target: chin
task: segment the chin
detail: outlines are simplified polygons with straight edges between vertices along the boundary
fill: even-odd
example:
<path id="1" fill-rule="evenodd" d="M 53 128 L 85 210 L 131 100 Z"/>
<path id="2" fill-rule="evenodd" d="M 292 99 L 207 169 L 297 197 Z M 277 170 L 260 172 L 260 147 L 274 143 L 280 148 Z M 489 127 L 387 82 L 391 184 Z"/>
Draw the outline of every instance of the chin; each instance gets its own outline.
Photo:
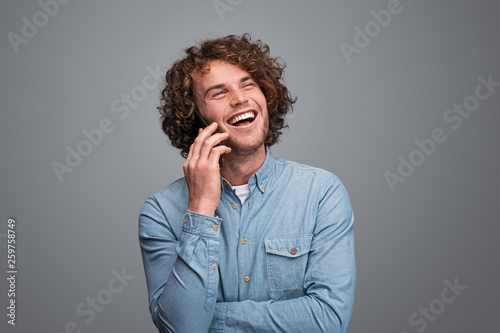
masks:
<path id="1" fill-rule="evenodd" d="M 226 143 L 232 150 L 232 152 L 239 153 L 243 153 L 247 154 L 256 152 L 264 146 L 264 141 L 260 140 L 257 142 L 236 142 L 232 140 Z"/>

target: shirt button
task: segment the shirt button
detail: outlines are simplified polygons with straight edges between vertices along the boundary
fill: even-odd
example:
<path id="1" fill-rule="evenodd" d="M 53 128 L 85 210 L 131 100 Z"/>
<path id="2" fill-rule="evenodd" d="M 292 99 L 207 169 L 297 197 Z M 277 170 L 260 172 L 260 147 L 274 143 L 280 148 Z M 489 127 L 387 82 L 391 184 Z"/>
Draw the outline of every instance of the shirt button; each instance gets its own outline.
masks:
<path id="1" fill-rule="evenodd" d="M 263 189 L 264 189 L 264 185 L 262 184 L 260 184 L 260 188 Z"/>
<path id="2" fill-rule="evenodd" d="M 218 231 L 218 226 L 216 225 L 214 225 L 213 228 L 214 231 Z"/>
<path id="3" fill-rule="evenodd" d="M 211 265 L 212 269 L 216 269 L 216 264 L 213 264 Z"/>
<path id="4" fill-rule="evenodd" d="M 246 238 L 243 238 L 242 240 L 242 244 L 246 244 L 247 242 Z"/>
<path id="5" fill-rule="evenodd" d="M 233 204 L 232 207 L 233 209 L 237 209 L 238 205 L 237 207 L 237 204 Z"/>
<path id="6" fill-rule="evenodd" d="M 249 282 L 250 278 L 247 276 L 246 276 L 243 278 L 244 282 Z"/>
<path id="7" fill-rule="evenodd" d="M 295 255 L 297 253 L 296 249 L 293 249 L 289 252 L 293 255 Z"/>

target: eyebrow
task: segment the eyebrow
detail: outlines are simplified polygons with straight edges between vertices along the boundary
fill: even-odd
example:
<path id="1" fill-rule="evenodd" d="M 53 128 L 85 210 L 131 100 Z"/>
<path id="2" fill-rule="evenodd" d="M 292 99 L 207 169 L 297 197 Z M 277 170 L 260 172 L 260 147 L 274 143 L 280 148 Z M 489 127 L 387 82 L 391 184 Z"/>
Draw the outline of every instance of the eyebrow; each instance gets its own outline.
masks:
<path id="1" fill-rule="evenodd" d="M 204 97 L 206 97 L 209 92 L 213 90 L 220 89 L 225 87 L 225 84 L 218 84 L 216 85 L 208 87 L 204 94 Z M 254 79 L 249 75 L 240 79 L 240 83 L 242 83 L 249 80 Z"/>
<path id="2" fill-rule="evenodd" d="M 204 94 L 204 97 L 206 97 L 210 91 L 222 88 L 226 85 L 224 84 L 219 84 L 212 86 L 207 89 Z"/>

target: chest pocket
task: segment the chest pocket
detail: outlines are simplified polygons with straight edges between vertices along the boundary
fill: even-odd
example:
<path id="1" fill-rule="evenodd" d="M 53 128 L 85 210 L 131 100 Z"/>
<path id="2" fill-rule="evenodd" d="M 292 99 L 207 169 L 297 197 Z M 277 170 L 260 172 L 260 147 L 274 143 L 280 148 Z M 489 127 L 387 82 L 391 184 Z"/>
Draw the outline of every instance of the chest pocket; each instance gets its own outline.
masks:
<path id="1" fill-rule="evenodd" d="M 267 271 L 271 298 L 278 300 L 284 300 L 299 297 L 304 295 L 303 282 L 308 259 L 308 253 L 311 247 L 312 235 L 303 235 L 299 236 L 293 236 L 268 239 L 264 241 L 265 246 Z"/>

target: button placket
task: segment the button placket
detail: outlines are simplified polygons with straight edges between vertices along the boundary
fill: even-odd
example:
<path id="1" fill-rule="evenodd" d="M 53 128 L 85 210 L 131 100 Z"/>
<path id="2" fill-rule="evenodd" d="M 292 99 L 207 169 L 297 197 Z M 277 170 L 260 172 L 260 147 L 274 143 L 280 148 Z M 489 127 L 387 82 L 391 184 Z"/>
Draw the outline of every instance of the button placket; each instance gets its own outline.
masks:
<path id="1" fill-rule="evenodd" d="M 241 282 L 238 287 L 240 296 L 249 298 L 254 297 L 254 293 L 252 279 L 252 274 L 254 274 L 255 267 L 253 267 L 254 247 L 252 240 L 251 229 L 249 229 L 249 225 L 253 222 L 250 218 L 251 211 L 248 207 L 248 205 L 252 199 L 252 195 L 250 193 L 243 205 L 236 200 L 232 202 L 235 202 L 235 204 L 231 206 L 233 212 L 239 215 L 239 240 L 237 256 L 238 258 L 238 271 L 242 273 L 239 277 Z M 251 186 L 250 181 L 249 184 Z"/>

